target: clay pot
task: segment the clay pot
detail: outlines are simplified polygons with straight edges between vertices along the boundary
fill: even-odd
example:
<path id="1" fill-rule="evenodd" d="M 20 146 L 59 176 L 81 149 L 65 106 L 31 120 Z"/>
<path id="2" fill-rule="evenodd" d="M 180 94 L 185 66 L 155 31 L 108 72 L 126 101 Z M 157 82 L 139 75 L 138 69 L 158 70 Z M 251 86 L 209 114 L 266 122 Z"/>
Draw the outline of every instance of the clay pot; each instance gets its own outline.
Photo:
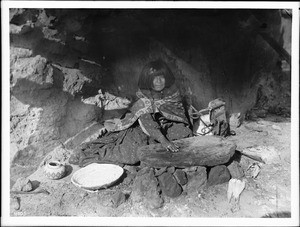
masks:
<path id="1" fill-rule="evenodd" d="M 65 174 L 66 170 L 65 165 L 61 163 L 58 161 L 50 161 L 45 165 L 44 169 L 45 175 L 50 179 L 54 180 L 61 179 Z"/>

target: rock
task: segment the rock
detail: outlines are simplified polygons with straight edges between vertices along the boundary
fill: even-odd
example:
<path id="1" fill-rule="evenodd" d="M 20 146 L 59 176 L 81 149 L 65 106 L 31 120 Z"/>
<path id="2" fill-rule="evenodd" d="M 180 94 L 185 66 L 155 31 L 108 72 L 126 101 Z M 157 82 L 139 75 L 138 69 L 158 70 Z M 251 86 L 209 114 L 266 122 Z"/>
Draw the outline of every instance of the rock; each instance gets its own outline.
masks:
<path id="1" fill-rule="evenodd" d="M 32 184 L 30 180 L 23 177 L 20 178 L 19 177 L 14 185 L 13 184 L 12 191 L 22 191 L 27 192 L 31 191 L 33 187 L 32 188 Z"/>
<path id="2" fill-rule="evenodd" d="M 159 181 L 160 184 L 159 184 L 162 191 L 164 195 L 165 195 L 172 198 L 178 197 L 182 192 L 182 188 L 181 187 L 177 182 L 173 175 L 167 172 L 158 177 Z"/>
<path id="3" fill-rule="evenodd" d="M 220 166 L 216 166 L 211 169 L 208 176 L 208 185 L 210 186 L 218 184 L 221 184 L 229 181 L 230 179 L 230 175 L 229 171 L 225 165 L 218 165 Z"/>
<path id="4" fill-rule="evenodd" d="M 155 176 L 157 177 L 161 175 L 162 174 L 167 171 L 167 167 L 165 167 L 161 168 L 155 169 Z"/>
<path id="5" fill-rule="evenodd" d="M 247 176 L 249 176 L 255 179 L 255 177 L 256 179 L 261 170 L 261 165 L 257 163 L 253 162 L 255 163 L 253 163 L 247 168 L 246 172 Z"/>
<path id="6" fill-rule="evenodd" d="M 131 194 L 131 198 L 134 203 L 141 203 L 145 204 L 145 206 L 151 209 L 157 209 L 162 207 L 163 206 L 164 200 L 161 198 L 160 193 L 158 186 L 158 181 L 154 175 L 154 171 L 149 168 L 145 168 L 138 172 L 137 176 L 134 181 L 133 186 L 132 185 L 133 190 Z"/>
<path id="7" fill-rule="evenodd" d="M 184 171 L 187 172 L 196 172 L 197 170 L 197 166 L 194 166 L 190 167 L 184 168 Z"/>
<path id="8" fill-rule="evenodd" d="M 122 192 L 119 191 L 113 195 L 111 201 L 114 208 L 116 208 L 120 205 L 126 201 L 126 195 Z"/>
<path id="9" fill-rule="evenodd" d="M 173 165 L 172 167 L 168 167 L 167 170 L 168 173 L 173 174 L 175 172 L 175 168 Z"/>
<path id="10" fill-rule="evenodd" d="M 15 196 L 11 199 L 11 207 L 15 210 L 19 210 L 20 208 L 20 198 Z"/>
<path id="11" fill-rule="evenodd" d="M 31 28 L 30 23 L 22 25 L 19 26 L 14 24 L 10 24 L 10 33 L 12 34 L 16 34 L 21 35 L 27 33 L 27 32 L 32 30 L 32 26 Z"/>
<path id="12" fill-rule="evenodd" d="M 279 131 L 282 131 L 281 127 L 276 125 L 272 125 L 272 128 Z"/>
<path id="13" fill-rule="evenodd" d="M 84 87 L 91 83 L 91 79 L 87 76 L 82 73 L 79 69 L 70 68 L 66 67 L 63 67 L 57 64 L 51 64 L 60 71 L 61 71 L 62 75 L 64 78 L 62 86 L 63 86 L 63 91 L 67 92 L 73 96 L 82 92 L 83 88 Z"/>
<path id="14" fill-rule="evenodd" d="M 241 114 L 242 113 L 232 113 L 229 120 L 230 127 L 235 128 L 241 127 L 239 126 L 242 124 L 243 118 Z"/>
<path id="15" fill-rule="evenodd" d="M 189 193 L 196 191 L 198 191 L 198 189 L 202 188 L 206 185 L 207 181 L 207 175 L 206 168 L 204 167 L 198 167 L 196 172 L 191 172 L 187 173 L 188 183 L 186 184 L 186 188 Z"/>
<path id="16" fill-rule="evenodd" d="M 129 165 L 125 165 L 123 168 L 131 173 L 136 174 L 137 172 L 137 167 L 135 166 Z"/>
<path id="17" fill-rule="evenodd" d="M 32 56 L 32 50 L 28 49 L 22 48 L 11 47 L 10 50 L 10 63 L 11 65 L 15 63 L 18 58 L 26 58 Z"/>
<path id="18" fill-rule="evenodd" d="M 231 164 L 230 162 L 230 165 L 227 166 L 228 169 L 232 178 L 238 179 L 242 179 L 240 178 L 244 177 L 244 172 L 242 168 L 238 162 L 234 160 Z"/>
<path id="19" fill-rule="evenodd" d="M 177 181 L 181 186 L 185 185 L 188 181 L 187 177 L 185 172 L 179 169 L 178 169 L 174 172 L 174 176 Z"/>
<path id="20" fill-rule="evenodd" d="M 201 166 L 197 166 L 197 168 L 196 172 L 199 173 L 204 174 L 204 172 L 207 176 L 206 172 L 207 174 L 206 167 Z"/>
<path id="21" fill-rule="evenodd" d="M 41 10 L 39 16 L 38 14 L 38 19 L 41 24 L 45 26 L 51 26 L 52 24 L 51 20 L 52 22 L 53 20 L 57 18 L 55 17 L 50 15 L 48 16 L 45 10 Z"/>
<path id="22" fill-rule="evenodd" d="M 48 63 L 47 59 L 38 55 L 34 56 L 36 57 L 20 58 L 16 59 L 16 60 L 11 67 L 11 76 L 12 74 L 11 83 L 11 87 L 14 88 L 14 92 L 19 89 L 30 92 L 33 89 L 44 89 L 49 88 L 53 86 L 53 70 L 52 66 Z M 17 85 L 17 87 L 14 86 Z"/>
<path id="23" fill-rule="evenodd" d="M 134 179 L 136 175 L 137 174 L 133 174 L 129 173 L 129 175 L 128 173 L 125 179 L 124 178 L 124 183 L 125 185 L 129 185 Z"/>
<path id="24" fill-rule="evenodd" d="M 10 9 L 9 13 L 10 12 L 9 14 L 10 22 L 12 18 L 23 13 L 25 10 L 26 9 Z"/>
<path id="25" fill-rule="evenodd" d="M 252 155 L 248 157 L 254 156 L 259 157 L 260 157 L 262 161 L 266 164 L 271 164 L 280 163 L 281 159 L 279 154 L 277 150 L 274 146 L 254 146 L 252 147 L 248 147 L 242 150 L 242 153 L 246 155 Z"/>

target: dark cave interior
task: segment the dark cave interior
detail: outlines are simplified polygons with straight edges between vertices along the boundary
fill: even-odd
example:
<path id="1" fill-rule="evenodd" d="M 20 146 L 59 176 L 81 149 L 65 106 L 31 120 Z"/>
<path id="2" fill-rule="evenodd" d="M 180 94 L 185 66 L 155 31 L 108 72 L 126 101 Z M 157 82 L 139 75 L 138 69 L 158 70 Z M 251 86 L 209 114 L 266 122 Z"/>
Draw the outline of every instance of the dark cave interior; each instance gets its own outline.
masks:
<path id="1" fill-rule="evenodd" d="M 158 42 L 195 69 L 203 80 L 209 81 L 216 96 L 221 95 L 224 89 L 235 95 L 239 95 L 244 87 L 257 82 L 257 72 L 261 70 L 272 72 L 280 68 L 280 62 L 285 59 L 279 54 L 264 40 L 258 36 L 259 32 L 269 33 L 282 47 L 284 42 L 281 30 L 281 20 L 284 14 L 277 10 L 253 10 L 243 9 L 239 10 L 225 9 L 104 9 L 100 10 L 94 9 L 46 9 L 41 17 L 40 10 L 36 9 L 14 16 L 11 21 L 12 24 L 21 25 L 30 20 L 35 23 L 35 27 L 41 29 L 28 29 L 22 36 L 22 40 L 19 40 L 21 34 L 16 34 L 11 37 L 13 46 L 27 47 L 33 50 L 34 55 L 39 54 L 46 57 L 49 61 L 71 68 L 78 68 L 80 64 L 80 59 L 88 59 L 97 63 L 105 68 L 106 76 L 102 75 L 102 80 L 98 80 L 99 84 L 91 83 L 91 87 L 105 87 L 116 83 L 114 68 L 119 61 L 132 58 L 146 61 L 154 42 Z M 259 24 L 251 23 L 251 17 L 256 18 Z M 222 87 L 221 93 L 216 92 Z M 131 64 L 126 67 L 135 67 Z M 86 91 L 92 91 L 89 87 Z M 98 89 L 94 89 L 90 95 Z"/>

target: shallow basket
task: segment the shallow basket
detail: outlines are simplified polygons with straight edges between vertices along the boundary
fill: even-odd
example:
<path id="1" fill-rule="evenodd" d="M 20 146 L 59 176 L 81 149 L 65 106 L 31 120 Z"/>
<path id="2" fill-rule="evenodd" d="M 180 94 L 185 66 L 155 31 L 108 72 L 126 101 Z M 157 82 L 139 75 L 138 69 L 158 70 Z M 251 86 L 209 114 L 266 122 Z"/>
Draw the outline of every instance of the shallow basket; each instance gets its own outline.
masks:
<path id="1" fill-rule="evenodd" d="M 76 171 L 71 178 L 71 182 L 76 186 L 86 190 L 93 191 L 103 188 L 107 188 L 108 187 L 118 180 L 122 175 L 124 171 L 120 166 L 112 164 L 103 164 L 93 163 L 89 165 Z"/>

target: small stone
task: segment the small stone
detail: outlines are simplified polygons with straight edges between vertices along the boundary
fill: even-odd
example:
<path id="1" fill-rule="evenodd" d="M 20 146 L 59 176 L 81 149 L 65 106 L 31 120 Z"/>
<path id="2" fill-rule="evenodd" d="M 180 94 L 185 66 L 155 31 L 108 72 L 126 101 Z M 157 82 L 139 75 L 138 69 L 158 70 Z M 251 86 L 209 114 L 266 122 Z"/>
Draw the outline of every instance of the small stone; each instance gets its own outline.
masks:
<path id="1" fill-rule="evenodd" d="M 188 182 L 188 180 L 185 172 L 179 169 L 178 169 L 174 172 L 174 176 L 178 183 L 183 186 L 184 185 Z"/>
<path id="2" fill-rule="evenodd" d="M 19 210 L 20 208 L 20 198 L 15 196 L 14 196 L 11 201 L 11 207 L 15 210 Z"/>
<path id="3" fill-rule="evenodd" d="M 224 183 L 229 181 L 231 176 L 229 171 L 225 165 L 220 165 L 212 168 L 209 173 L 208 180 L 208 185 L 210 186 Z"/>
<path id="4" fill-rule="evenodd" d="M 242 168 L 238 162 L 234 160 L 234 161 L 231 162 L 229 166 L 227 166 L 228 169 L 232 178 L 239 179 L 243 178 L 245 174 L 244 173 L 243 169 Z"/>
<path id="5" fill-rule="evenodd" d="M 163 193 L 164 194 L 169 197 L 173 198 L 177 197 L 182 193 L 182 189 L 180 185 L 177 182 L 173 175 L 167 172 L 158 177 L 159 181 L 160 185 L 159 183 L 161 189 Z"/>
<path id="6" fill-rule="evenodd" d="M 173 165 L 172 167 L 168 167 L 167 170 L 168 173 L 173 174 L 175 172 L 175 168 Z"/>
<path id="7" fill-rule="evenodd" d="M 272 128 L 276 130 L 281 131 L 282 130 L 280 126 L 274 125 L 272 125 Z"/>
<path id="8" fill-rule="evenodd" d="M 13 184 L 12 191 L 22 191 L 27 192 L 31 191 L 33 187 L 32 188 L 32 184 L 30 180 L 26 178 L 22 177 L 18 178 L 14 185 Z"/>
<path id="9" fill-rule="evenodd" d="M 122 192 L 118 191 L 120 192 L 118 192 L 113 195 L 111 200 L 112 202 L 113 207 L 116 208 L 120 205 L 126 201 L 126 195 Z"/>
<path id="10" fill-rule="evenodd" d="M 189 167 L 182 169 L 186 172 L 193 172 L 197 171 L 197 166 L 191 166 L 193 167 Z"/>
<path id="11" fill-rule="evenodd" d="M 162 174 L 167 171 L 167 167 L 163 167 L 161 168 L 155 169 L 155 176 L 157 177 L 161 175 Z"/>
<path id="12" fill-rule="evenodd" d="M 242 117 L 241 113 L 232 113 L 229 120 L 230 127 L 235 128 L 241 127 L 240 126 L 242 123 Z"/>
<path id="13" fill-rule="evenodd" d="M 134 177 L 135 179 L 136 174 L 133 174 L 129 173 L 124 180 L 124 184 L 129 185 L 132 181 L 133 183 Z"/>
<path id="14" fill-rule="evenodd" d="M 206 167 L 200 166 L 198 166 L 196 172 L 201 173 L 206 173 Z"/>
<path id="15" fill-rule="evenodd" d="M 135 166 L 127 165 L 126 164 L 123 168 L 131 173 L 137 173 L 137 167 Z"/>

